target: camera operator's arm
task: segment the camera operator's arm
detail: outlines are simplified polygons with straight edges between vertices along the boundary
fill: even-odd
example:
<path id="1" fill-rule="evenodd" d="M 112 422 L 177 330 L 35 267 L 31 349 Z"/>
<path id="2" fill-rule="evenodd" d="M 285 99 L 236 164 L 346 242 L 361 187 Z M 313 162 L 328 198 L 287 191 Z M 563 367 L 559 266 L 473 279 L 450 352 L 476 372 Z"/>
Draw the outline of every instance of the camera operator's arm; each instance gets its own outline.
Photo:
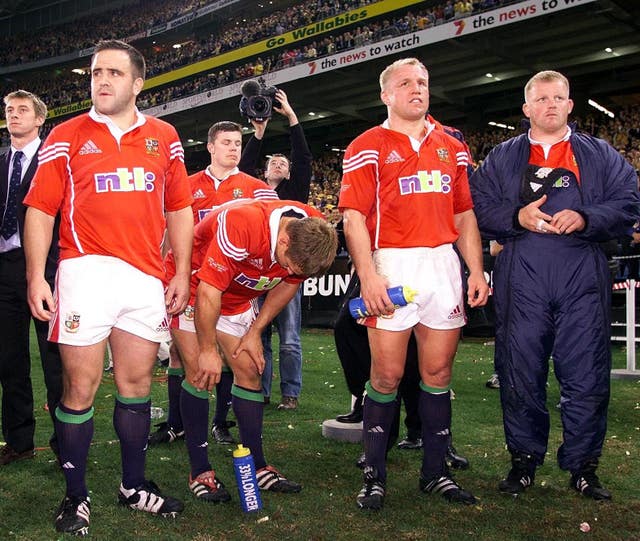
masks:
<path id="1" fill-rule="evenodd" d="M 241 171 L 252 176 L 256 176 L 256 172 L 259 168 L 259 163 L 262 145 L 262 141 L 269 119 L 259 122 L 253 119 L 249 119 L 255 131 L 246 144 L 243 149 L 238 167 Z"/>
<path id="2" fill-rule="evenodd" d="M 279 89 L 274 96 L 282 106 L 273 109 L 288 118 L 290 129 L 291 153 L 291 163 L 290 178 L 286 187 L 286 194 L 284 191 L 279 195 L 283 199 L 289 199 L 307 203 L 309 198 L 310 185 L 312 174 L 312 170 L 311 165 L 313 158 L 300 123 L 295 112 L 289 103 L 285 92 Z"/>

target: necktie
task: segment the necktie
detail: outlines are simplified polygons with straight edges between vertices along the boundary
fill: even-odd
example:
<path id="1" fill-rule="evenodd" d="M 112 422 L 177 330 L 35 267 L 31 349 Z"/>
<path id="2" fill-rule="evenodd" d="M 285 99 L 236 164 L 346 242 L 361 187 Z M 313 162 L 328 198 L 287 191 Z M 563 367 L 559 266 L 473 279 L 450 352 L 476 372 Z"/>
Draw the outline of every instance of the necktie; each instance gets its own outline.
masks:
<path id="1" fill-rule="evenodd" d="M 21 183 L 22 169 L 22 156 L 25 154 L 21 151 L 15 151 L 13 158 L 12 171 L 9 183 L 7 202 L 2 226 L 0 233 L 4 239 L 8 239 L 17 232 L 17 195 Z"/>

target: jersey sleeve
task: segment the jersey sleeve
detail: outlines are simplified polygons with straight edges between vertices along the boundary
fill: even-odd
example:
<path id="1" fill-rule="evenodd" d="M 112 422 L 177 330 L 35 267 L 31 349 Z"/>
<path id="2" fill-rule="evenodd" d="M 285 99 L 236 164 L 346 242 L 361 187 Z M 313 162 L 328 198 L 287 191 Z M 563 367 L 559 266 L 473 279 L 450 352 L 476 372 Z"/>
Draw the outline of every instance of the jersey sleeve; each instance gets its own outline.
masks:
<path id="1" fill-rule="evenodd" d="M 53 129 L 38 153 L 38 167 L 31 183 L 30 188 L 23 202 L 26 205 L 36 208 L 49 215 L 53 216 L 57 214 L 63 203 L 65 188 L 68 178 L 69 154 L 70 142 L 58 140 L 58 130 Z"/>
<path id="2" fill-rule="evenodd" d="M 456 177 L 453 195 L 454 195 L 454 214 L 458 214 L 464 212 L 473 208 L 473 203 L 470 190 L 468 176 L 468 169 L 470 157 L 465 144 L 456 141 L 455 153 L 457 166 L 456 169 Z"/>
<path id="3" fill-rule="evenodd" d="M 269 201 L 278 200 L 279 197 L 276 191 L 270 187 L 267 183 L 254 178 L 252 178 L 252 182 L 251 187 L 252 193 L 251 198 L 257 199 L 265 201 Z"/>
<path id="4" fill-rule="evenodd" d="M 197 275 L 198 279 L 207 283 L 222 291 L 226 291 L 237 272 L 239 264 L 249 256 L 249 231 L 251 227 L 251 221 L 246 219 L 242 213 L 228 213 L 228 208 L 218 214 L 212 226 L 214 228 L 213 237 Z"/>
<path id="5" fill-rule="evenodd" d="M 353 141 L 347 148 L 343 162 L 343 174 L 338 205 L 340 210 L 349 208 L 357 210 L 366 216 L 370 214 L 375 201 L 376 187 L 378 176 L 378 165 L 379 151 L 377 147 L 375 138 L 369 136 L 365 133 Z"/>
<path id="6" fill-rule="evenodd" d="M 166 176 L 165 195 L 165 210 L 169 212 L 180 210 L 191 205 L 193 201 L 191 194 L 191 186 L 189 181 L 184 163 L 184 150 L 176 132 L 173 127 L 168 126 L 169 165 Z"/>

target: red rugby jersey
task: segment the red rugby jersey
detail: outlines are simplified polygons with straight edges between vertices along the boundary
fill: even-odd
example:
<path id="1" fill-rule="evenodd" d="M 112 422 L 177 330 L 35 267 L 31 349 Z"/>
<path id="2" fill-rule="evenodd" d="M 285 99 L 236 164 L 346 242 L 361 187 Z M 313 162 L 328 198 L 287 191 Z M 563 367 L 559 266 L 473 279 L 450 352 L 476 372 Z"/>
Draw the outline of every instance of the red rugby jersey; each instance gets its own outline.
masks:
<path id="1" fill-rule="evenodd" d="M 222 315 L 230 315 L 239 314 L 249 309 L 251 300 L 265 293 L 282 281 L 290 283 L 300 283 L 307 277 L 288 274 L 288 270 L 280 266 L 275 259 L 275 249 L 280 219 L 285 212 L 293 210 L 302 217 L 312 216 L 324 217 L 319 211 L 307 205 L 295 201 L 281 200 L 271 202 L 253 201 L 219 209 L 209 214 L 196 228 L 193 247 L 192 268 L 196 275 L 195 286 L 201 280 L 224 292 L 222 299 Z"/>
<path id="2" fill-rule="evenodd" d="M 267 183 L 242 172 L 237 169 L 229 175 L 223 179 L 217 179 L 206 169 L 190 176 L 189 179 L 193 201 L 194 220 L 196 224 L 212 210 L 226 202 L 244 198 L 267 200 L 278 200 L 278 195 Z"/>
<path id="3" fill-rule="evenodd" d="M 411 140 L 407 135 L 379 126 L 366 131 L 352 142 L 345 153 L 339 207 L 343 211 L 347 208 L 358 210 L 366 217 L 366 223 L 370 236 L 372 249 L 391 247 L 434 247 L 456 241 L 459 236 L 454 224 L 454 215 L 473 208 L 467 175 L 468 154 L 461 142 L 428 124 L 430 131 L 417 150 L 412 147 Z"/>
<path id="4" fill-rule="evenodd" d="M 570 143 L 568 139 L 554 144 L 549 148 L 547 156 L 545 158 L 544 146 L 533 142 L 530 147 L 530 152 L 529 163 L 533 165 L 554 168 L 564 168 L 574 173 L 579 184 L 580 181 L 579 169 Z"/>
<path id="5" fill-rule="evenodd" d="M 90 254 L 114 256 L 153 276 L 163 279 L 165 273 L 160 250 L 165 229 L 165 211 L 176 211 L 189 206 L 192 202 L 184 162 L 184 151 L 175 129 L 164 121 L 140 114 L 136 125 L 124 133 L 118 142 L 103 119 L 92 110 L 57 126 L 51 131 L 39 153 L 39 166 L 24 203 L 53 216 L 61 212 L 60 239 L 60 258 L 65 259 Z"/>

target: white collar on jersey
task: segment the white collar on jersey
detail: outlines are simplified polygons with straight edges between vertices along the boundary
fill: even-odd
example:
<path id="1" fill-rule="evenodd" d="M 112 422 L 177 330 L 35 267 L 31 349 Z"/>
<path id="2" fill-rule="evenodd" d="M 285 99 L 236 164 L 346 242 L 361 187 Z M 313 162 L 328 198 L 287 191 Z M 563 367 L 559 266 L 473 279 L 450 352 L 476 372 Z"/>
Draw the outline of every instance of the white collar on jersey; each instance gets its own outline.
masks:
<path id="1" fill-rule="evenodd" d="M 309 217 L 305 210 L 299 207 L 291 205 L 287 205 L 276 209 L 272 211 L 269 217 L 269 230 L 270 240 L 271 266 L 277 262 L 276 257 L 276 251 L 277 241 L 280 225 L 280 221 L 284 214 L 293 210 L 300 218 Z"/>
<path id="2" fill-rule="evenodd" d="M 94 105 L 89 112 L 89 116 L 95 121 L 106 125 L 113 136 L 117 140 L 118 144 L 123 135 L 146 123 L 146 118 L 135 106 L 136 121 L 134 124 L 125 130 L 123 130 L 117 126 L 109 116 L 100 114 L 96 111 Z"/>
<path id="3" fill-rule="evenodd" d="M 559 143 L 568 141 L 572 133 L 571 127 L 567 126 L 567 131 L 564 137 L 554 143 L 548 143 L 535 140 L 531 137 L 531 129 L 528 130 L 528 137 L 530 144 L 534 145 L 538 145 L 542 148 L 545 158 L 548 158 L 549 151 L 554 145 Z"/>
<path id="4" fill-rule="evenodd" d="M 223 178 L 219 179 L 212 174 L 210 170 L 210 166 L 207 166 L 205 170 L 205 174 L 213 180 L 215 189 L 217 190 L 222 182 L 231 176 L 240 172 L 237 166 L 227 174 Z"/>
<path id="5" fill-rule="evenodd" d="M 422 140 L 418 140 L 408 135 L 406 135 L 408 138 L 414 151 L 417 152 L 424 141 L 435 128 L 435 124 L 430 123 L 426 118 L 425 121 L 426 134 Z M 381 126 L 385 129 L 391 130 L 388 119 L 386 119 Z"/>

